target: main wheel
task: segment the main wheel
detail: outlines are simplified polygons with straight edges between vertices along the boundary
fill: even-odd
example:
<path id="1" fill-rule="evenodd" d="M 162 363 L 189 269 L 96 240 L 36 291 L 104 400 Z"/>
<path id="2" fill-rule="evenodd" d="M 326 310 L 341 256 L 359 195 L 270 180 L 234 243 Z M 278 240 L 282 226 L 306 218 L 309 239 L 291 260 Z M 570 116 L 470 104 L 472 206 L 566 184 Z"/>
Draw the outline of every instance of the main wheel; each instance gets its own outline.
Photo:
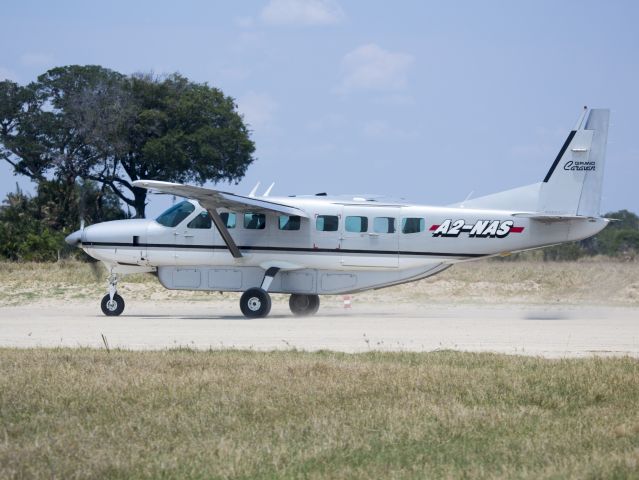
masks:
<path id="1" fill-rule="evenodd" d="M 289 306 L 292 313 L 297 316 L 305 316 L 314 315 L 318 311 L 320 304 L 319 296 L 315 295 L 292 294 L 289 299 Z"/>
<path id="2" fill-rule="evenodd" d="M 104 314 L 108 316 L 116 316 L 120 315 L 123 311 L 125 307 L 125 303 L 122 297 L 116 293 L 113 297 L 113 301 L 108 294 L 104 296 L 101 302 L 101 308 Z"/>
<path id="3" fill-rule="evenodd" d="M 269 294 L 261 288 L 250 288 L 242 294 L 240 301 L 240 307 L 243 314 L 248 318 L 259 318 L 266 317 L 269 313 L 271 309 L 271 299 Z"/>

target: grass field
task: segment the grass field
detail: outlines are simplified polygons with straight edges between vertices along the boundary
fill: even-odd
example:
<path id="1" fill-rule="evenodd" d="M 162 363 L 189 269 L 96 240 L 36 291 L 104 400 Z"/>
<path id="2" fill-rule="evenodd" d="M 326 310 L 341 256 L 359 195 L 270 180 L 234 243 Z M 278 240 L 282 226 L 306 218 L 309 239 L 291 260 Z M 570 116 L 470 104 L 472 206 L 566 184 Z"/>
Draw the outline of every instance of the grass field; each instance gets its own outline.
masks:
<path id="1" fill-rule="evenodd" d="M 415 354 L 262 353 L 233 351 L 195 352 L 186 350 L 155 352 L 132 352 L 96 350 L 0 350 L 0 478 L 558 478 L 639 478 L 639 362 L 628 358 L 549 361 L 532 358 L 446 352 Z"/>
<path id="2" fill-rule="evenodd" d="M 603 259 L 589 261 L 566 262 L 518 261 L 514 262 L 482 261 L 458 264 L 440 274 L 421 281 L 384 289 L 382 294 L 378 291 L 366 292 L 357 296 L 366 303 L 407 301 L 412 303 L 523 304 L 577 304 L 639 306 L 639 262 L 622 262 Z M 53 263 L 0 263 L 0 306 L 24 304 L 43 299 L 78 300 L 88 299 L 94 301 L 105 295 L 106 271 L 96 276 L 88 264 L 77 262 Z M 231 301 L 236 305 L 239 294 L 223 294 L 208 292 L 169 291 L 162 287 L 154 275 L 123 276 L 118 288 L 126 299 L 161 301 L 177 298 L 195 301 Z M 274 301 L 286 302 L 288 297 L 275 296 Z"/>

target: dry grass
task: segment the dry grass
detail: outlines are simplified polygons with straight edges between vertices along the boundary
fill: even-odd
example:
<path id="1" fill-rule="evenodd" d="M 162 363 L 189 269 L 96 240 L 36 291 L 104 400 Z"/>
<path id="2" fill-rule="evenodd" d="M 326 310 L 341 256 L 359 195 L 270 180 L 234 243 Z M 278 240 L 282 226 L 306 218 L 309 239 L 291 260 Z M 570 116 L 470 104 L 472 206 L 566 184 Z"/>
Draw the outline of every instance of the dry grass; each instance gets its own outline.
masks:
<path id="1" fill-rule="evenodd" d="M 639 305 L 639 262 L 619 262 L 607 260 L 573 262 L 544 262 L 526 261 L 510 262 L 482 261 L 459 264 L 440 274 L 425 280 L 385 289 L 383 296 L 374 291 L 357 296 L 368 302 L 395 302 L 403 300 L 418 303 L 461 303 L 484 304 L 494 303 L 519 304 L 525 303 L 548 304 L 558 303 L 567 304 Z M 106 277 L 104 270 L 96 277 L 88 264 L 75 262 L 47 263 L 0 263 L 0 306 L 22 304 L 44 299 L 99 299 L 105 293 Z M 160 301 L 176 298 L 195 301 L 237 301 L 238 295 L 200 292 L 171 291 L 164 289 L 152 274 L 124 276 L 120 284 L 121 291 L 128 299 Z"/>
<path id="2" fill-rule="evenodd" d="M 0 478 L 514 478 L 637 478 L 639 474 L 639 362 L 628 358 L 549 361 L 531 358 L 446 352 L 419 354 L 264 353 L 231 351 L 207 352 L 178 351 L 136 352 L 81 350 L 0 350 Z"/>

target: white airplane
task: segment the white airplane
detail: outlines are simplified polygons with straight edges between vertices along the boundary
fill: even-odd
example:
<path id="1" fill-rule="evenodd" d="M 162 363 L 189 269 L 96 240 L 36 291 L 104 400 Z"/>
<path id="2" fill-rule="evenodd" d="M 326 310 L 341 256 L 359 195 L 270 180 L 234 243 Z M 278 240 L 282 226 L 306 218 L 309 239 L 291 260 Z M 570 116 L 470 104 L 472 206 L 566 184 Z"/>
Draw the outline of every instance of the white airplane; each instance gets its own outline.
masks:
<path id="1" fill-rule="evenodd" d="M 297 315 L 312 315 L 318 311 L 320 294 L 343 294 L 381 288 L 422 279 L 443 271 L 456 263 L 584 239 L 601 231 L 610 221 L 599 214 L 609 115 L 609 110 L 584 108 L 576 127 L 571 131 L 542 182 L 442 207 L 386 202 L 373 198 L 351 197 L 331 197 L 324 194 L 283 197 L 256 196 L 255 190 L 246 196 L 200 187 L 150 180 L 134 181 L 135 186 L 188 198 L 174 205 L 155 219 L 135 219 L 106 222 L 86 227 L 69 235 L 66 240 L 105 264 L 110 273 L 108 293 L 102 300 L 102 311 L 108 316 L 121 315 L 125 302 L 116 290 L 118 274 L 155 272 L 163 286 L 170 289 L 243 292 L 239 306 L 246 317 L 266 317 L 272 308 L 269 292 L 290 294 L 290 310 Z"/>

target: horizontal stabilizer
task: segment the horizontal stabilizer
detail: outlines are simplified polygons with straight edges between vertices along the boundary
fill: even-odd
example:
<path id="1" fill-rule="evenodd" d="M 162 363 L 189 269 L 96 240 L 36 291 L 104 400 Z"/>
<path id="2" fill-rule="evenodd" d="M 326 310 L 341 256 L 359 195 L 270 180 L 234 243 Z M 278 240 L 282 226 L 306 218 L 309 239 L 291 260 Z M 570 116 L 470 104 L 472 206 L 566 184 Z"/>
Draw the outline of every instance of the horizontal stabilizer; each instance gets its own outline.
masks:
<path id="1" fill-rule="evenodd" d="M 225 208 L 240 213 L 277 213 L 308 218 L 310 217 L 306 212 L 301 209 L 295 207 L 253 197 L 249 197 L 202 187 L 191 186 L 168 182 L 149 180 L 139 180 L 132 182 L 135 187 L 154 190 L 187 198 L 197 200 L 204 208 L 211 209 Z"/>
<path id="2" fill-rule="evenodd" d="M 527 218 L 533 220 L 544 222 L 556 222 L 576 220 L 584 220 L 591 221 L 595 220 L 595 217 L 574 215 L 558 215 L 538 213 L 515 213 L 511 216 L 521 218 Z"/>

